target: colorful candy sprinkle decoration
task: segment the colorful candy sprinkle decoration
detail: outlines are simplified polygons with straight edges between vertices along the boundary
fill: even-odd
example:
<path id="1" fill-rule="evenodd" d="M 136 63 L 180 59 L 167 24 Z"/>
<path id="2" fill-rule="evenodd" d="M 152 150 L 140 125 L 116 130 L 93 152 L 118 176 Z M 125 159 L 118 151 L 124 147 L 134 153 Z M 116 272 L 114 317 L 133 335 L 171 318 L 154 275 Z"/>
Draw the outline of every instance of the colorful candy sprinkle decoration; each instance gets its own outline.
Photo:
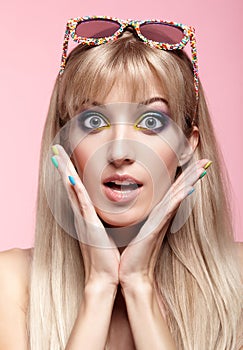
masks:
<path id="1" fill-rule="evenodd" d="M 73 40 L 79 44 L 94 46 L 101 45 L 117 39 L 125 29 L 127 26 L 131 26 L 135 29 L 138 36 L 143 42 L 151 47 L 153 47 L 164 50 L 174 50 L 183 49 L 188 42 L 190 42 L 192 57 L 192 61 L 194 76 L 194 83 L 196 98 L 198 101 L 199 85 L 198 65 L 195 32 L 195 28 L 179 23 L 168 21 L 153 19 L 138 21 L 130 19 L 123 20 L 115 17 L 103 16 L 86 16 L 84 17 L 78 17 L 68 20 L 66 27 L 63 44 L 62 56 L 59 74 L 61 75 L 64 71 L 66 63 L 69 38 L 70 35 Z M 170 43 L 154 41 L 144 36 L 141 31 L 141 28 L 148 24 L 156 24 L 162 28 L 162 25 L 167 30 L 169 26 L 180 31 L 180 36 L 182 36 L 179 42 L 176 42 L 176 30 L 174 39 L 175 43 Z M 95 22 L 96 29 L 98 23 L 102 27 L 102 21 L 109 22 L 114 25 L 114 32 L 112 35 L 103 37 L 88 37 L 77 35 L 76 30 L 78 25 L 85 22 L 91 24 L 92 21 Z"/>

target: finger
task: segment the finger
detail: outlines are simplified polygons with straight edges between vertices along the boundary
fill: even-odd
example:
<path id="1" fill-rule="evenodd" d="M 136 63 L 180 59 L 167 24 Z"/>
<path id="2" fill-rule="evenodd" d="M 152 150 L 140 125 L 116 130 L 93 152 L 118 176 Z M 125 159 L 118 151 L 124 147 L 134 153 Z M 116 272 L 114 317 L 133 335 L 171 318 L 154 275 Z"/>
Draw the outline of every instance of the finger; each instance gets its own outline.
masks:
<path id="1" fill-rule="evenodd" d="M 185 190 L 185 194 L 191 194 L 190 190 L 192 190 L 192 188 L 198 180 L 202 179 L 206 174 L 207 172 L 205 169 L 206 166 L 206 169 L 213 163 L 207 159 L 202 159 L 189 166 L 176 180 L 168 191 L 164 197 L 164 201 L 168 200 L 170 198 L 175 195 L 184 188 Z"/>
<path id="2" fill-rule="evenodd" d="M 193 187 L 187 187 L 178 192 L 174 197 L 166 201 L 159 202 L 153 209 L 149 215 L 146 221 L 142 227 L 139 233 L 136 237 L 136 241 L 149 235 L 151 240 L 156 239 L 157 236 L 161 234 L 161 229 L 166 230 L 168 227 L 171 218 L 173 217 L 182 201 L 191 193 L 194 191 Z"/>
<path id="3" fill-rule="evenodd" d="M 184 171 L 178 178 L 173 185 L 172 185 L 163 198 L 155 207 L 151 212 L 141 231 L 141 235 L 146 234 L 150 233 L 145 231 L 147 230 L 159 233 L 161 229 L 172 217 L 175 213 L 179 207 L 182 201 L 189 195 L 195 191 L 194 186 L 197 181 L 205 175 L 205 165 L 207 168 L 213 163 L 206 159 L 202 159 L 193 164 Z"/>
<path id="4" fill-rule="evenodd" d="M 115 247 L 114 243 L 108 237 L 103 225 L 97 215 L 95 209 L 83 184 L 65 150 L 59 145 L 55 145 L 53 151 L 55 155 L 52 159 L 59 166 L 56 166 L 63 180 L 74 215 L 74 223 L 80 243 L 84 243 L 92 246 L 96 246 L 106 248 Z M 71 175 L 71 181 L 69 180 Z"/>
<path id="5" fill-rule="evenodd" d="M 54 146 L 53 147 L 53 153 L 56 155 L 51 157 L 51 160 L 54 165 L 57 169 L 60 175 L 68 196 L 70 204 L 74 212 L 75 213 L 79 207 L 78 199 L 75 193 L 70 186 L 70 184 L 67 173 L 68 175 L 67 167 L 62 157 L 59 152 L 59 147 L 58 149 L 56 145 Z"/>
<path id="6" fill-rule="evenodd" d="M 174 184 L 174 187 L 177 187 L 178 184 L 179 186 L 181 182 L 188 183 L 186 184 L 191 185 L 195 183 L 200 177 L 204 172 L 206 175 L 206 171 L 204 167 L 207 166 L 207 168 L 213 163 L 207 159 L 202 159 L 192 164 L 187 168 L 181 174 L 176 180 Z M 190 180 L 194 179 L 192 183 Z M 191 176 L 194 175 L 193 177 Z"/>
<path id="7" fill-rule="evenodd" d="M 94 207 L 85 187 L 82 182 L 72 162 L 64 149 L 61 145 L 55 145 L 54 147 L 55 153 L 55 157 L 59 164 L 58 169 L 62 176 L 66 185 L 68 192 L 74 191 L 78 200 L 78 206 L 83 216 L 88 219 L 95 222 L 98 218 Z"/>

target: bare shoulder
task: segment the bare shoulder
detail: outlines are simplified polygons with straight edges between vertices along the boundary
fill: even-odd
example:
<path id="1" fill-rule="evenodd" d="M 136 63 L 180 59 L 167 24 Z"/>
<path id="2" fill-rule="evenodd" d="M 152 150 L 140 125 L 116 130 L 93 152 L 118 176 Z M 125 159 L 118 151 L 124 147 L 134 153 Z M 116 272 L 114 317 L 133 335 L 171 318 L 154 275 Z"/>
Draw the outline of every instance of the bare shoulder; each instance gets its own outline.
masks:
<path id="1" fill-rule="evenodd" d="M 24 249 L 20 248 L 12 248 L 12 249 L 1 251 L 0 252 L 0 262 L 12 266 L 16 264 L 20 264 L 20 267 L 23 267 L 23 264 L 29 263 L 29 262 L 32 258 L 34 248 L 28 248 Z"/>
<path id="2" fill-rule="evenodd" d="M 0 253 L 0 332 L 0 350 L 5 349 L 27 349 L 26 324 L 26 312 L 28 300 L 28 296 L 29 278 L 31 262 L 33 252 L 33 248 L 25 249 L 16 248 L 8 250 L 2 251 Z M 13 326 L 15 335 L 13 338 Z"/>
<path id="3" fill-rule="evenodd" d="M 0 252 L 0 282 L 3 287 L 3 283 L 6 288 L 12 288 L 12 295 L 14 292 L 19 293 L 21 288 L 23 291 L 28 289 L 28 285 L 30 269 L 33 252 L 33 248 L 24 249 L 18 248 L 14 248 Z"/>

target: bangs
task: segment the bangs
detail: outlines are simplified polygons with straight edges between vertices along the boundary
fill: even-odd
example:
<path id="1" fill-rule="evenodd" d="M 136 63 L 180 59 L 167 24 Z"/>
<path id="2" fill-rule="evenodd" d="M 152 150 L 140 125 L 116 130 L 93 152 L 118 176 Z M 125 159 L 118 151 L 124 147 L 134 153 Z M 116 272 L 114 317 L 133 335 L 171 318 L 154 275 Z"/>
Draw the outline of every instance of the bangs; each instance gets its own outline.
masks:
<path id="1" fill-rule="evenodd" d="M 89 91 L 86 89 L 86 97 L 87 101 L 98 101 L 103 104 L 110 92 L 114 89 L 121 100 L 116 102 L 140 103 L 144 101 L 154 93 L 158 93 L 167 100 L 167 94 L 164 87 L 153 74 L 147 64 L 146 66 L 130 64 L 130 61 L 126 66 L 122 60 L 121 64 L 113 67 L 106 70 L 106 76 L 100 70 L 95 76 L 89 87 Z"/>
<path id="2" fill-rule="evenodd" d="M 60 109 L 60 117 L 67 120 L 78 114 L 83 107 L 87 107 L 94 101 L 104 104 L 106 98 L 114 87 L 119 91 L 119 98 L 123 101 L 131 103 L 139 103 L 159 94 L 168 102 L 171 117 L 181 124 L 186 107 L 193 105 L 186 103 L 186 95 L 187 91 L 183 72 L 178 63 L 179 58 L 170 52 L 150 47 L 141 41 L 134 37 L 132 33 L 126 32 L 118 40 L 106 44 L 93 47 L 83 46 L 79 45 L 72 51 L 68 58 L 66 67 L 60 82 L 60 91 L 59 95 L 62 102 Z"/>

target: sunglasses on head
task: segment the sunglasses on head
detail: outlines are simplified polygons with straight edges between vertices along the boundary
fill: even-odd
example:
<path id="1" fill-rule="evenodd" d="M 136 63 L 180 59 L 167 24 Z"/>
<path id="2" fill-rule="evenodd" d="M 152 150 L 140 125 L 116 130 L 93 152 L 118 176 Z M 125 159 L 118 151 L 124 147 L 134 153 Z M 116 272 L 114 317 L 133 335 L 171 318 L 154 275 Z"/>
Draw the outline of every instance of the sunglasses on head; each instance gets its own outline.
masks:
<path id="1" fill-rule="evenodd" d="M 183 49 L 188 42 L 190 42 L 192 57 L 192 61 L 194 77 L 194 83 L 196 98 L 198 100 L 198 91 L 199 87 L 197 54 L 195 36 L 195 29 L 192 27 L 184 25 L 179 23 L 154 19 L 138 21 L 129 19 L 125 20 L 107 16 L 86 16 L 70 19 L 67 23 L 63 45 L 63 49 L 60 69 L 59 74 L 61 75 L 64 71 L 66 63 L 69 37 L 70 35 L 76 43 L 93 46 L 100 45 L 117 39 L 122 34 L 126 27 L 130 26 L 134 28 L 138 37 L 149 46 L 164 50 L 178 50 Z"/>

